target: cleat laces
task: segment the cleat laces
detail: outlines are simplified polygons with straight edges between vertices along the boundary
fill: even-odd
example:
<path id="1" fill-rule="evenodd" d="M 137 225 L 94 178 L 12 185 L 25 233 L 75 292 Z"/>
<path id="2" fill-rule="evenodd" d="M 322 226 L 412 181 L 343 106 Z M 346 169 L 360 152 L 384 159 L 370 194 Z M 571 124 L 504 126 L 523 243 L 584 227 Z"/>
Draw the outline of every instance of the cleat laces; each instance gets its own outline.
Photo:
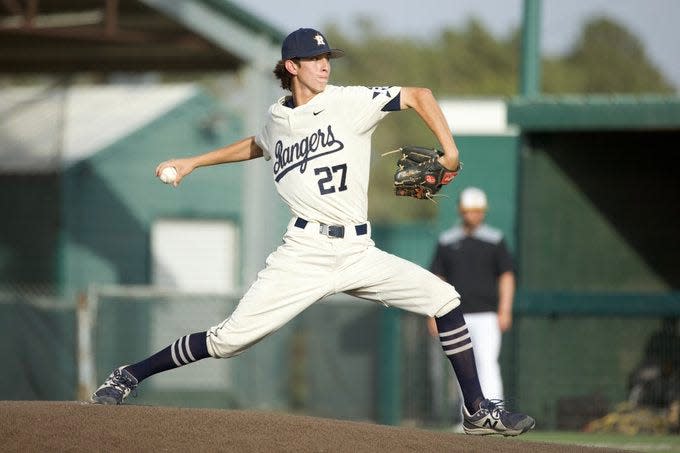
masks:
<path id="1" fill-rule="evenodd" d="M 504 401 L 499 399 L 488 400 L 490 407 L 486 408 L 486 409 L 494 420 L 501 420 L 501 417 L 504 411 L 505 413 L 504 405 Z"/>
<path id="2" fill-rule="evenodd" d="M 104 384 L 118 391 L 125 396 L 131 393 L 133 397 L 137 398 L 137 389 L 136 391 L 137 384 L 126 376 L 124 374 L 122 371 L 117 369 L 112 375 L 107 378 Z"/>

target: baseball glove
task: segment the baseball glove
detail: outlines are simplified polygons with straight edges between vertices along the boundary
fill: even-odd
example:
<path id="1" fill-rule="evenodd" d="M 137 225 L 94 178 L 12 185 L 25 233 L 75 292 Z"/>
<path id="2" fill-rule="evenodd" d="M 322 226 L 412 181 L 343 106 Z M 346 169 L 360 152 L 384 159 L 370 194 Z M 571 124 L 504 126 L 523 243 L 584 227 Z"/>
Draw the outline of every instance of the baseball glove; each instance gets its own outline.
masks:
<path id="1" fill-rule="evenodd" d="M 444 154 L 440 150 L 413 146 L 408 146 L 398 149 L 402 154 L 398 161 L 397 168 L 394 178 L 395 194 L 399 196 L 407 196 L 419 199 L 429 199 L 439 191 L 442 186 L 452 181 L 462 168 L 462 163 L 459 163 L 458 168 L 454 170 L 448 170 L 439 163 L 438 158 Z"/>

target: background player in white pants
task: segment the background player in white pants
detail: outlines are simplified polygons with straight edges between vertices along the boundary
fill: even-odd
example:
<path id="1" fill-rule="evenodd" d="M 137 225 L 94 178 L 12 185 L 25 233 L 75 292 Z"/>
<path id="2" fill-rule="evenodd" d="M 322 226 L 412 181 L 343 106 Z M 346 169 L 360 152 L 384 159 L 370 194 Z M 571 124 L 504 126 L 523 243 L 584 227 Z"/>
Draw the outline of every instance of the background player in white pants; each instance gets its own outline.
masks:
<path id="1" fill-rule="evenodd" d="M 534 420 L 526 415 L 508 412 L 485 398 L 479 385 L 472 347 L 459 305 L 459 296 L 453 287 L 419 266 L 376 248 L 370 237 L 370 225 L 367 219 L 367 196 L 372 133 L 380 120 L 391 111 L 413 108 L 437 138 L 445 154 L 439 160 L 447 168 L 459 168 L 458 151 L 441 110 L 429 89 L 402 87 L 341 87 L 328 85 L 331 70 L 330 59 L 342 56 L 343 52 L 330 47 L 321 33 L 312 29 L 299 29 L 284 39 L 281 58 L 273 72 L 293 95 L 283 97 L 270 107 L 264 127 L 258 134 L 199 156 L 162 162 L 155 171 L 158 177 L 167 166 L 177 170 L 176 186 L 196 168 L 264 157 L 269 162 L 278 193 L 288 205 L 293 215 L 280 246 L 267 258 L 265 266 L 229 318 L 207 330 L 182 337 L 161 351 L 139 362 L 117 368 L 92 396 L 93 403 L 118 404 L 144 379 L 152 375 L 209 357 L 225 358 L 237 355 L 278 329 L 310 305 L 323 297 L 340 292 L 429 316 L 435 317 L 444 350 L 452 363 L 463 393 L 466 431 L 472 434 L 492 434 L 517 435 L 534 427 Z"/>
<path id="2" fill-rule="evenodd" d="M 505 243 L 502 232 L 484 223 L 488 205 L 486 194 L 482 190 L 475 187 L 468 187 L 461 192 L 458 203 L 458 211 L 462 222 L 441 233 L 430 269 L 436 275 L 455 286 L 462 296 L 462 310 L 473 342 L 477 367 L 482 390 L 489 399 L 504 399 L 503 385 L 499 360 L 502 333 L 510 329 L 512 322 L 512 310 L 515 287 L 515 281 L 512 258 Z M 437 336 L 436 322 L 430 317 L 428 327 L 431 334 Z"/>

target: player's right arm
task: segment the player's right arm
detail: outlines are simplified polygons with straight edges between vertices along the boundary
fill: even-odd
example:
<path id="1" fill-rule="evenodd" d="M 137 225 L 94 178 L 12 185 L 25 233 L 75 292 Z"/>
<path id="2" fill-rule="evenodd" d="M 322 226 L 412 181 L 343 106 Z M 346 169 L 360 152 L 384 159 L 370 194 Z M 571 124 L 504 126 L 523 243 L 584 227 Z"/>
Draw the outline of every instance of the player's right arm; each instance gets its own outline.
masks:
<path id="1" fill-rule="evenodd" d="M 446 119 L 439 105 L 430 89 L 419 87 L 402 87 L 400 95 L 400 106 L 402 110 L 410 108 L 414 109 L 424 122 L 434 134 L 440 143 L 444 154 L 439 160 L 442 165 L 449 170 L 453 170 L 459 168 L 459 152 L 454 140 Z"/>
<path id="2" fill-rule="evenodd" d="M 161 163 L 156 167 L 156 176 L 160 175 L 164 168 L 169 167 L 174 167 L 177 171 L 178 175 L 173 185 L 177 186 L 183 178 L 197 168 L 202 167 L 248 160 L 258 158 L 263 156 L 263 150 L 255 143 L 255 137 L 251 136 L 239 141 L 197 156 L 169 160 Z"/>

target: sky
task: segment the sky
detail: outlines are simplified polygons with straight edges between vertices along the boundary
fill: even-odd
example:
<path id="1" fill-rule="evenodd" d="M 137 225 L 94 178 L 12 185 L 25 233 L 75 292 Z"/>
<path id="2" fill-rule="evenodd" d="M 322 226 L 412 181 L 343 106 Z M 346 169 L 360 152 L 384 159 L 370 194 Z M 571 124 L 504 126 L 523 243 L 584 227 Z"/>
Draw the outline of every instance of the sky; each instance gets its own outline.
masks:
<path id="1" fill-rule="evenodd" d="M 386 34 L 411 36 L 420 39 L 436 36 L 443 27 L 461 28 L 471 17 L 478 18 L 496 37 L 505 37 L 521 23 L 523 0 L 342 0 L 338 1 L 302 0 L 231 0 L 235 3 L 287 33 L 301 27 L 317 28 L 323 32 L 323 27 L 328 24 L 337 24 L 343 32 L 351 32 L 358 16 L 370 17 Z M 651 61 L 680 92 L 680 0 L 541 0 L 542 25 L 540 38 L 542 53 L 548 55 L 558 55 L 568 51 L 580 34 L 583 24 L 592 17 L 607 16 L 622 24 L 642 42 Z"/>

